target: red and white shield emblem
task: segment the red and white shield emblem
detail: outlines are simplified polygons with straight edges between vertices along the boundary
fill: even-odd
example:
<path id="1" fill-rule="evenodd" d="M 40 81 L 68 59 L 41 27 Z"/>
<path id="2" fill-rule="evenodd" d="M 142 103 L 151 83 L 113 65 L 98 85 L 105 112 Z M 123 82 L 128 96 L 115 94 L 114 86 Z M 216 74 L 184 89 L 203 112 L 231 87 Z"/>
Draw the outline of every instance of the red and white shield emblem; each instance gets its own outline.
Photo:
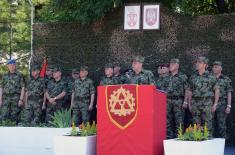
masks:
<path id="1" fill-rule="evenodd" d="M 152 25 L 156 24 L 158 16 L 157 14 L 158 12 L 158 8 L 147 8 L 146 11 L 145 15 L 145 19 L 146 23 L 150 26 L 154 26 Z"/>
<path id="2" fill-rule="evenodd" d="M 121 129 L 124 129 L 131 125 L 134 121 L 137 115 L 138 109 L 138 100 L 137 96 L 138 86 L 134 85 L 130 85 L 120 86 L 116 85 L 118 86 L 107 86 L 106 89 L 106 107 L 108 115 L 112 123 L 114 124 Z"/>
<path id="3" fill-rule="evenodd" d="M 127 15 L 127 22 L 130 27 L 132 27 L 136 26 L 137 22 L 137 14 L 135 13 L 130 13 L 128 14 Z"/>

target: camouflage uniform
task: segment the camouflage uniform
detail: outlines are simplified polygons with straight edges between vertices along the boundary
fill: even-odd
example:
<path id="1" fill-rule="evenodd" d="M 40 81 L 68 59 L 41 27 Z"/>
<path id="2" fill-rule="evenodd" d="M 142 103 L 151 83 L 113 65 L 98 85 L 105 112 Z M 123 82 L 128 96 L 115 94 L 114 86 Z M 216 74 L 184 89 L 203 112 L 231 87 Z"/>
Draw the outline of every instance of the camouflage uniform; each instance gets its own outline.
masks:
<path id="1" fill-rule="evenodd" d="M 0 86 L 3 90 L 3 104 L 1 108 L 1 120 L 8 119 L 9 119 L 12 121 L 18 122 L 21 110 L 21 107 L 18 106 L 18 103 L 20 99 L 20 96 L 22 88 L 25 87 L 25 82 L 23 76 L 23 75 L 18 72 L 12 73 L 8 73 L 2 76 L 2 78 L 0 81 Z"/>
<path id="2" fill-rule="evenodd" d="M 220 88 L 220 96 L 219 100 L 215 114 L 215 126 L 217 130 L 215 133 L 216 133 L 218 137 L 227 138 L 226 133 L 226 120 L 227 116 L 226 111 L 225 113 L 228 103 L 228 93 L 231 93 L 233 90 L 231 83 L 231 79 L 228 77 L 222 74 L 218 77 L 217 78 L 217 82 Z M 212 64 L 214 65 L 218 65 L 222 67 L 222 62 L 218 61 L 216 61 Z"/>
<path id="3" fill-rule="evenodd" d="M 183 125 L 184 123 L 184 110 L 182 106 L 183 105 L 185 92 L 187 81 L 187 77 L 185 74 L 179 73 L 175 75 L 170 75 L 169 78 L 167 92 L 168 92 L 167 97 L 167 137 L 170 138 L 175 138 L 177 135 L 177 130 L 180 126 L 180 124 Z"/>
<path id="4" fill-rule="evenodd" d="M 49 81 L 48 85 L 47 86 L 47 91 L 50 97 L 53 98 L 57 96 L 63 92 L 67 92 L 67 84 L 65 80 L 63 79 L 62 79 L 58 81 L 52 80 L 54 81 Z M 51 122 L 51 116 L 49 116 L 55 114 L 53 113 L 59 110 L 62 110 L 64 106 L 64 98 L 60 99 L 57 99 L 55 102 L 57 103 L 54 105 L 52 104 L 47 101 L 47 104 L 46 119 L 47 124 L 50 120 Z"/>
<path id="5" fill-rule="evenodd" d="M 117 78 L 111 77 L 103 77 L 100 82 L 101 87 L 102 86 L 109 85 L 115 85 L 120 84 L 119 80 Z"/>
<path id="6" fill-rule="evenodd" d="M 192 93 L 192 98 L 191 102 L 192 108 L 192 115 L 193 123 L 197 123 L 203 125 L 206 123 L 208 127 L 208 129 L 212 134 L 213 129 L 212 124 L 213 115 L 211 109 L 213 104 L 214 98 L 214 91 L 215 89 L 219 89 L 219 86 L 217 82 L 216 81 L 216 77 L 212 74 L 207 71 L 206 71 L 201 75 L 198 73 L 195 74 L 191 76 L 188 83 L 189 85 L 188 87 L 189 89 Z"/>
<path id="7" fill-rule="evenodd" d="M 167 89 L 169 84 L 170 76 L 168 75 L 160 75 L 156 80 L 156 88 L 165 92 L 167 92 Z"/>
<path id="8" fill-rule="evenodd" d="M 154 76 L 152 72 L 148 70 L 144 70 L 144 69 L 138 74 L 137 74 L 132 70 L 127 73 L 125 79 L 125 83 L 127 84 L 131 84 L 146 85 L 155 85 Z"/>
<path id="9" fill-rule="evenodd" d="M 130 71 L 126 73 L 125 78 L 125 82 L 126 84 L 130 84 L 147 85 L 155 85 L 154 76 L 152 72 L 148 70 L 142 69 L 140 73 L 136 74 L 134 70 L 130 70 Z M 138 56 L 134 57 L 133 58 L 133 63 L 136 62 L 138 62 L 142 64 L 144 63 L 144 57 Z"/>
<path id="10" fill-rule="evenodd" d="M 113 76 L 114 83 L 117 84 L 124 84 L 125 82 L 125 77 L 121 74 L 117 75 L 119 76 Z"/>
<path id="11" fill-rule="evenodd" d="M 88 108 L 90 103 L 90 99 L 92 94 L 95 94 L 95 88 L 92 80 L 88 78 L 86 78 L 83 80 L 81 79 L 75 80 L 73 92 L 74 94 L 74 102 L 72 108 L 73 114 L 73 118 L 75 121 L 75 122 L 77 125 L 81 123 L 80 121 L 85 122 L 85 123 L 90 121 L 90 113 L 88 112 Z M 80 118 L 81 115 L 81 120 Z"/>
<path id="12" fill-rule="evenodd" d="M 42 110 L 42 106 L 44 97 L 45 85 L 45 80 L 39 77 L 36 79 L 32 77 L 29 81 L 27 87 L 28 97 L 28 101 L 26 106 L 25 107 L 22 120 L 25 125 L 30 126 L 34 126 L 40 123 L 41 122 Z"/>

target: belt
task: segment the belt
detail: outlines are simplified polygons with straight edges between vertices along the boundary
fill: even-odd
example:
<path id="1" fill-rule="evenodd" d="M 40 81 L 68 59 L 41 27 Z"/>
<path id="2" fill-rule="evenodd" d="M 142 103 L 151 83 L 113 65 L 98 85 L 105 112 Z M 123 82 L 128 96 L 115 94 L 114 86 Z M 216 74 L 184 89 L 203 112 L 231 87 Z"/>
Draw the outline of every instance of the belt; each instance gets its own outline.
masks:
<path id="1" fill-rule="evenodd" d="M 173 100 L 180 99 L 184 99 L 184 96 L 167 96 L 168 99 L 175 99 Z"/>

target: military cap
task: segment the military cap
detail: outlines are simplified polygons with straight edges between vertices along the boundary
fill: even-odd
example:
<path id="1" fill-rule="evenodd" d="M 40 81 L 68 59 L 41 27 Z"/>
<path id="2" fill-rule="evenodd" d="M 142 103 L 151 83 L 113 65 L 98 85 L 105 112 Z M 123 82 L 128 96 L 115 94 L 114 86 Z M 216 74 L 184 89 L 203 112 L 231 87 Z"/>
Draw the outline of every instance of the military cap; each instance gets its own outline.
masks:
<path id="1" fill-rule="evenodd" d="M 80 69 L 80 71 L 88 71 L 89 67 L 88 69 L 88 66 L 81 66 Z"/>
<path id="2" fill-rule="evenodd" d="M 38 65 L 33 65 L 31 69 L 32 69 L 32 71 L 40 70 L 40 66 Z"/>
<path id="3" fill-rule="evenodd" d="M 53 70 L 55 66 L 53 65 L 48 65 L 47 70 Z"/>
<path id="4" fill-rule="evenodd" d="M 107 63 L 106 65 L 105 63 L 105 68 L 113 68 L 114 67 L 112 63 Z"/>
<path id="5" fill-rule="evenodd" d="M 16 64 L 16 60 L 14 59 L 10 59 L 7 61 L 7 65 L 12 64 Z"/>
<path id="6" fill-rule="evenodd" d="M 180 63 L 179 59 L 175 58 L 173 59 L 172 60 L 171 58 L 170 63 L 175 63 L 179 64 Z"/>
<path id="7" fill-rule="evenodd" d="M 80 70 L 78 68 L 74 68 L 73 70 L 72 68 L 72 73 L 79 73 Z"/>
<path id="8" fill-rule="evenodd" d="M 214 60 L 213 65 L 217 65 L 222 66 L 222 62 L 220 61 L 215 61 Z"/>
<path id="9" fill-rule="evenodd" d="M 197 60 L 197 62 L 204 62 L 202 63 L 208 64 L 209 60 L 205 57 L 198 57 Z"/>
<path id="10" fill-rule="evenodd" d="M 120 67 L 120 63 L 119 62 L 115 62 L 113 66 L 116 67 Z"/>
<path id="11" fill-rule="evenodd" d="M 144 63 L 144 57 L 140 56 L 135 56 L 135 58 L 134 56 L 132 60 L 134 63 L 134 61 L 142 63 Z"/>
<path id="12" fill-rule="evenodd" d="M 58 66 L 57 66 L 53 68 L 53 72 L 57 72 L 57 71 L 61 72 L 62 71 L 60 67 Z"/>

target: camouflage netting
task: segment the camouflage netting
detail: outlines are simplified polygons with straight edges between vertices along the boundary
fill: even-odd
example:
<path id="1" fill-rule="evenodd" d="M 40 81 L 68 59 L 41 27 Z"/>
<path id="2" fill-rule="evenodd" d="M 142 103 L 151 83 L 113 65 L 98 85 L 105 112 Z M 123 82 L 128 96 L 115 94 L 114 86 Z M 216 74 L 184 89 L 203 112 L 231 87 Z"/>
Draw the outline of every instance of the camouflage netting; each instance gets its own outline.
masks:
<path id="1" fill-rule="evenodd" d="M 161 6 L 161 31 L 123 31 L 123 9 L 118 9 L 111 13 L 106 18 L 89 25 L 83 25 L 76 23 L 55 23 L 51 24 L 41 23 L 34 24 L 34 47 L 36 54 L 34 61 L 41 63 L 45 54 L 49 59 L 49 63 L 61 65 L 65 73 L 70 73 L 72 67 L 78 67 L 82 64 L 90 66 L 90 76 L 97 82 L 102 74 L 104 64 L 107 62 L 119 61 L 126 70 L 130 64 L 131 55 L 141 55 L 145 56 L 146 60 L 145 68 L 150 69 L 155 72 L 158 65 L 164 62 L 168 62 L 171 58 L 176 57 L 181 60 L 181 70 L 189 75 L 193 72 L 193 62 L 196 57 L 201 56 L 207 56 L 210 60 L 210 64 L 215 60 L 219 60 L 223 61 L 224 73 L 232 79 L 233 83 L 233 88 L 235 88 L 235 15 L 230 14 L 228 15 L 205 16 L 195 17 L 181 16 L 173 13 Z M 233 104 L 232 113 L 229 117 L 228 122 L 229 128 L 230 144 L 235 145 L 235 104 Z M 233 98 L 235 101 L 235 94 Z"/>

